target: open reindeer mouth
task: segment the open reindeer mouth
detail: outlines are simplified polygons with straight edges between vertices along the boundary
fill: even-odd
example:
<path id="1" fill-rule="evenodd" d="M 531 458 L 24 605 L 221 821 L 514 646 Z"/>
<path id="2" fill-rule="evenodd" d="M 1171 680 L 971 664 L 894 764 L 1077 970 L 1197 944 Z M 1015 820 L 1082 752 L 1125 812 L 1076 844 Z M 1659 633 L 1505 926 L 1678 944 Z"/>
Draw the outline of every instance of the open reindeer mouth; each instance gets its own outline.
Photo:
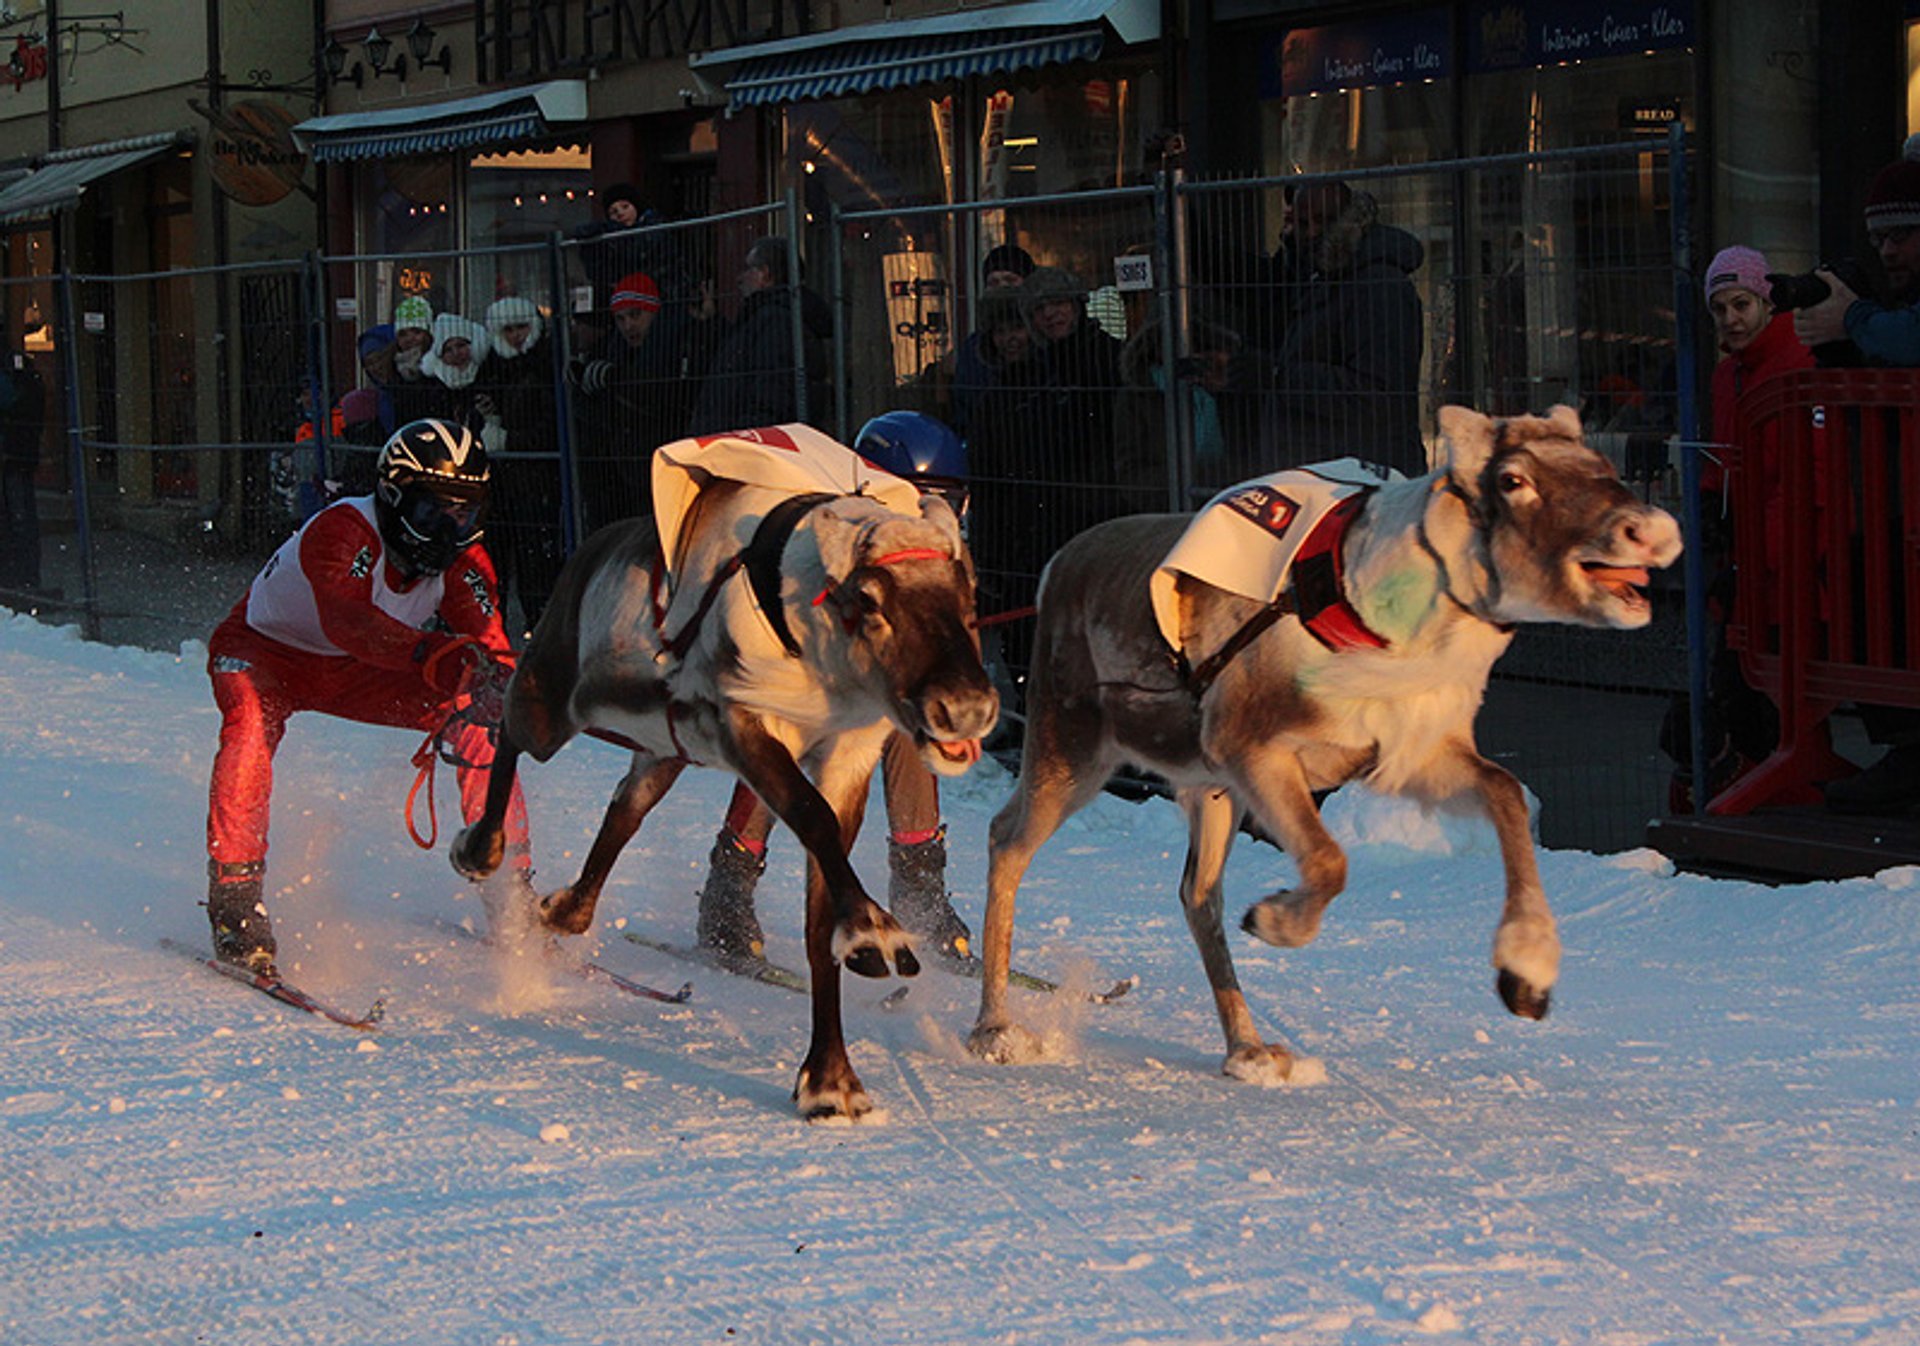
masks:
<path id="1" fill-rule="evenodd" d="M 1596 586 L 1608 592 L 1629 607 L 1644 607 L 1648 601 L 1645 590 L 1651 581 L 1648 568 L 1616 566 L 1600 562 L 1582 562 L 1582 570 Z"/>
<path id="2" fill-rule="evenodd" d="M 949 741 L 937 740 L 922 733 L 920 740 L 922 746 L 929 746 L 943 759 L 957 765 L 970 766 L 978 762 L 982 754 L 982 745 L 980 739 L 969 739 Z"/>

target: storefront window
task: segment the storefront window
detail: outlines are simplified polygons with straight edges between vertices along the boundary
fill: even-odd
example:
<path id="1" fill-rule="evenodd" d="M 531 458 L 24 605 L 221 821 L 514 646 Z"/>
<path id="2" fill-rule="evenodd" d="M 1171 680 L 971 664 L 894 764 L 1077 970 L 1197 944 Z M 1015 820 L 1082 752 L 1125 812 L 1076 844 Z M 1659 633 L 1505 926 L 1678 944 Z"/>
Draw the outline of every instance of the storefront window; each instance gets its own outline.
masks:
<path id="1" fill-rule="evenodd" d="M 363 325 L 390 322 L 396 302 L 415 293 L 427 298 L 437 314 L 456 303 L 448 259 L 441 255 L 456 247 L 456 194 L 453 163 L 442 157 L 421 157 L 369 164 L 362 169 L 357 197 L 362 204 L 360 251 L 390 259 L 366 263 L 359 284 L 359 312 Z"/>
<path id="2" fill-rule="evenodd" d="M 549 260 L 541 246 L 555 232 L 565 234 L 594 217 L 590 148 L 582 144 L 476 155 L 467 164 L 465 244 L 471 248 L 519 248 L 513 252 L 471 257 L 467 264 L 465 301 L 469 317 L 482 320 L 487 306 L 504 295 L 522 295 L 550 308 Z"/>

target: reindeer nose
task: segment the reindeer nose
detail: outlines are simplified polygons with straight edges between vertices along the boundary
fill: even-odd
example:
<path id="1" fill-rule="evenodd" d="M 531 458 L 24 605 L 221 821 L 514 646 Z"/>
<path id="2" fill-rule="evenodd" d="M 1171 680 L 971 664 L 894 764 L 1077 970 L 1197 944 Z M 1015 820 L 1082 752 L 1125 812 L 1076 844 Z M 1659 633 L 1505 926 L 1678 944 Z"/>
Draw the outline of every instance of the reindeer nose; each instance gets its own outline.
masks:
<path id="1" fill-rule="evenodd" d="M 936 736 L 943 739 L 981 738 L 991 731 L 997 721 L 999 710 L 999 694 L 989 685 L 938 689 L 922 703 L 928 729 Z"/>
<path id="2" fill-rule="evenodd" d="M 1670 563 L 1682 548 L 1678 524 L 1669 513 L 1656 507 L 1644 506 L 1624 514 L 1616 523 L 1616 535 L 1619 541 L 1649 555 L 1656 565 L 1664 566 Z"/>

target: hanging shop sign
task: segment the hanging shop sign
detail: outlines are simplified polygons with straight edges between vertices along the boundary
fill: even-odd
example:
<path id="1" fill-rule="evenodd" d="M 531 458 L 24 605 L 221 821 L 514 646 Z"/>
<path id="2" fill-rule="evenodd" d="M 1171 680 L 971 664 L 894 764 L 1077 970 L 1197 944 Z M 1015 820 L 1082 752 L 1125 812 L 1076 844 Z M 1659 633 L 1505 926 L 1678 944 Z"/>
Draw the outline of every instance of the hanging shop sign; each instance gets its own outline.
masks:
<path id="1" fill-rule="evenodd" d="M 1268 39 L 1261 61 L 1261 97 L 1288 97 L 1443 78 L 1452 75 L 1450 11 L 1432 9 L 1273 33 Z"/>
<path id="2" fill-rule="evenodd" d="M 303 183 L 306 161 L 290 134 L 297 117 L 281 105 L 265 100 L 245 100 L 215 109 L 190 99 L 192 107 L 210 122 L 212 130 L 208 158 L 213 181 L 226 196 L 243 206 L 258 207 L 275 204 Z"/>
<path id="3" fill-rule="evenodd" d="M 1468 26 L 1468 63 L 1474 73 L 1526 68 L 1691 47 L 1698 33 L 1694 0 L 1508 0 L 1487 0 L 1470 11 Z"/>
<path id="4" fill-rule="evenodd" d="M 46 79 L 48 72 L 48 50 L 43 42 L 31 42 L 27 36 L 21 35 L 15 38 L 15 44 L 6 64 L 4 78 L 9 79 L 17 93 L 28 82 Z"/>

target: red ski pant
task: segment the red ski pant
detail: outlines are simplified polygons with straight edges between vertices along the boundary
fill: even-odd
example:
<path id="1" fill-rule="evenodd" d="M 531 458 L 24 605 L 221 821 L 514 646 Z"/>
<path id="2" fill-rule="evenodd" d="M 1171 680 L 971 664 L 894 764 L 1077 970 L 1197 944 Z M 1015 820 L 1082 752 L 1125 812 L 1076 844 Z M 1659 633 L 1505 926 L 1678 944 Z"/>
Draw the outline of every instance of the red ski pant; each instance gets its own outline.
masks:
<path id="1" fill-rule="evenodd" d="M 267 853 L 274 755 L 284 736 L 287 720 L 295 712 L 314 711 L 358 722 L 412 729 L 423 735 L 445 722 L 452 702 L 415 672 L 377 668 L 349 658 L 309 654 L 268 639 L 229 618 L 210 640 L 208 665 L 214 696 L 222 715 L 219 746 L 211 773 L 207 851 L 216 864 L 263 862 Z M 448 729 L 444 740 L 460 764 L 457 775 L 463 818 L 470 823 L 482 813 L 494 748 L 487 727 L 463 719 Z M 509 854 L 524 857 L 528 849 L 528 822 L 523 796 L 516 781 L 504 825 Z"/>

